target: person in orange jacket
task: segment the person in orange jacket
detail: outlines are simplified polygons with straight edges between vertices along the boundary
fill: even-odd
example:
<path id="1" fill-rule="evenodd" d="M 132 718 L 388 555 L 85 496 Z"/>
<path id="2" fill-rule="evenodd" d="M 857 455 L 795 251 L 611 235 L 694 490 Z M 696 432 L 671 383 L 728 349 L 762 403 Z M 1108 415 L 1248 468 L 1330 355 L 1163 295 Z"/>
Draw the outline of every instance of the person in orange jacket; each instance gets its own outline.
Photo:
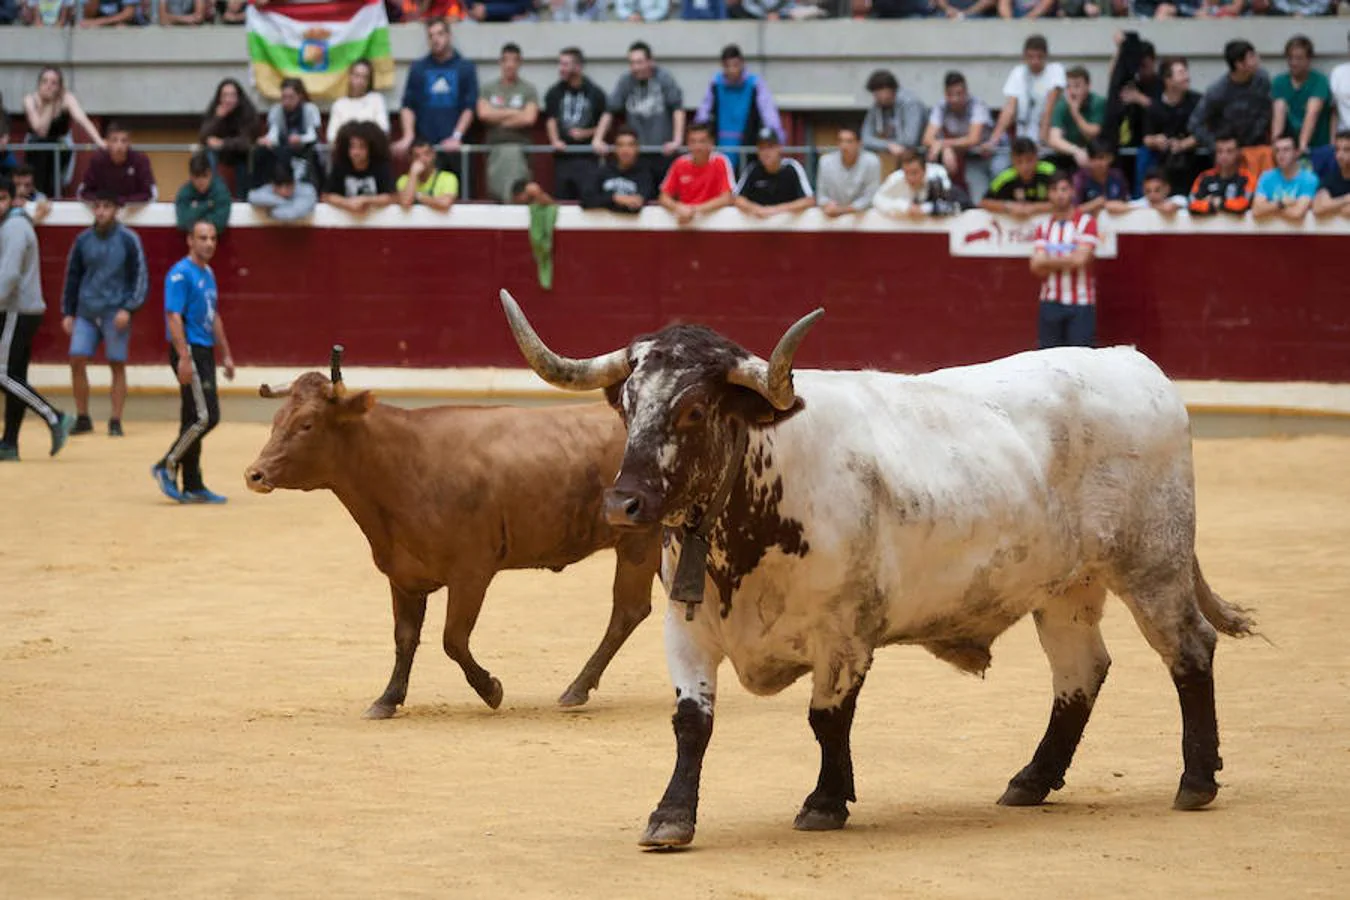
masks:
<path id="1" fill-rule="evenodd" d="M 1189 208 L 1192 215 L 1215 215 L 1221 211 L 1241 216 L 1248 212 L 1256 186 L 1256 178 L 1240 165 L 1240 147 L 1236 137 L 1226 134 L 1216 138 L 1214 148 L 1216 165 L 1198 175 L 1191 189 Z"/>

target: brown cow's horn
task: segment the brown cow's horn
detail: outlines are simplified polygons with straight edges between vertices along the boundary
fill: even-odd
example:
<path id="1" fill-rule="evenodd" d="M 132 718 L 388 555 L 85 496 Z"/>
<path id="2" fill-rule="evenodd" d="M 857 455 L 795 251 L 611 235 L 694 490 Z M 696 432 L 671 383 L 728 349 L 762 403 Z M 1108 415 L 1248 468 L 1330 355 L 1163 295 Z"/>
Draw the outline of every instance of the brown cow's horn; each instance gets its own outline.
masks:
<path id="1" fill-rule="evenodd" d="M 279 398 L 289 396 L 292 391 L 292 385 L 288 383 L 279 387 L 275 387 L 265 384 L 261 385 L 259 389 L 259 395 L 264 398 Z"/>
<path id="2" fill-rule="evenodd" d="M 516 301 L 505 289 L 500 292 L 501 302 L 513 334 L 525 359 L 539 376 L 554 386 L 572 390 L 589 390 L 603 388 L 617 383 L 628 377 L 632 369 L 625 349 L 586 359 L 574 359 L 557 355 L 545 345 L 528 322 Z"/>
<path id="3" fill-rule="evenodd" d="M 727 380 L 731 383 L 752 389 L 761 395 L 777 410 L 787 410 L 793 406 L 795 399 L 792 377 L 792 363 L 796 351 L 810 329 L 824 314 L 824 310 L 820 308 L 800 319 L 787 330 L 776 346 L 768 362 L 758 357 L 751 357 L 741 362 L 728 372 Z"/>
<path id="4" fill-rule="evenodd" d="M 342 356 L 345 349 L 342 344 L 336 344 L 332 347 L 330 359 L 330 367 L 331 381 L 335 386 L 342 383 L 341 364 Z"/>

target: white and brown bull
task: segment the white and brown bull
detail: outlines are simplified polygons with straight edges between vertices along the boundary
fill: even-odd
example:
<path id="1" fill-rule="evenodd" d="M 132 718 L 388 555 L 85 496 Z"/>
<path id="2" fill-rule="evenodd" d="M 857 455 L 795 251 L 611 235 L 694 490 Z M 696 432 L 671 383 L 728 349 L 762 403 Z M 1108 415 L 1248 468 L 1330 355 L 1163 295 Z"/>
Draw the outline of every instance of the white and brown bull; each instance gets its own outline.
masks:
<path id="1" fill-rule="evenodd" d="M 729 657 L 743 686 L 755 694 L 773 694 L 809 674 L 813 687 L 808 718 L 823 755 L 817 783 L 795 819 L 799 830 L 840 829 L 855 797 L 849 738 L 858 693 L 878 646 L 916 643 L 968 673 L 988 668 L 992 641 L 1030 612 L 1053 674 L 1054 698 L 1046 733 L 1028 765 L 1011 779 L 1001 804 L 1034 805 L 1060 787 L 1110 663 L 1098 624 L 1108 589 L 1120 597 L 1171 673 L 1181 703 L 1184 769 L 1173 805 L 1194 810 L 1214 800 L 1220 763 L 1212 668 L 1217 629 L 1234 636 L 1250 632 L 1248 617 L 1209 590 L 1196 559 L 1194 482 L 1188 415 L 1172 384 L 1148 358 L 1129 348 L 1051 350 L 914 377 L 868 371 L 803 371 L 792 375 L 792 357 L 820 310 L 795 323 L 766 362 L 705 327 L 679 325 L 636 339 L 626 348 L 584 361 L 557 356 L 539 340 L 512 299 L 503 292 L 503 306 L 526 359 L 547 382 L 570 389 L 603 389 L 629 428 L 624 460 L 605 504 L 611 523 L 638 527 L 663 522 L 668 538 L 661 572 L 671 598 L 665 621 L 667 661 L 675 689 L 677 760 L 672 778 L 640 842 L 646 846 L 686 845 L 694 835 L 702 758 L 711 735 L 719 663 Z"/>
<path id="2" fill-rule="evenodd" d="M 651 609 L 651 587 L 660 563 L 660 529 L 628 530 L 608 525 L 602 507 L 605 486 L 613 482 L 625 445 L 624 429 L 610 411 L 598 405 L 524 409 L 444 406 L 409 410 L 378 403 L 370 391 L 348 393 L 342 383 L 336 347 L 330 379 L 317 372 L 306 373 L 284 388 L 261 387 L 261 396 L 287 398 L 275 416 L 270 440 L 244 474 L 248 488 L 264 494 L 278 488 L 332 491 L 353 517 L 370 544 L 376 566 L 388 577 L 392 593 L 396 660 L 388 687 L 366 712 L 367 718 L 389 718 L 406 699 L 409 678 L 430 592 L 447 588 L 447 609 L 442 646 L 487 706 L 498 708 L 504 693 L 500 682 L 477 663 L 468 646 L 488 585 L 498 571 L 542 567 L 557 571 L 602 549 L 614 548 L 617 555 L 610 622 L 599 646 L 558 702 L 566 707 L 584 704 L 618 649 Z"/>

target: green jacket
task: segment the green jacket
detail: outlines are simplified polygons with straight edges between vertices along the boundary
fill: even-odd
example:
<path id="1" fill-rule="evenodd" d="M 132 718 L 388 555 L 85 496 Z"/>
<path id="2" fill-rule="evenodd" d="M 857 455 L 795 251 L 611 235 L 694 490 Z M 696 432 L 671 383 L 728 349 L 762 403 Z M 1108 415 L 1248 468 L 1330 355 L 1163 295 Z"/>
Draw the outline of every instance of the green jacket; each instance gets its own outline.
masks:
<path id="1" fill-rule="evenodd" d="M 229 190 L 219 176 L 214 176 L 206 193 L 200 193 L 195 189 L 190 180 L 183 184 L 176 196 L 175 203 L 177 226 L 179 230 L 187 232 L 195 222 L 203 220 L 211 221 L 216 227 L 218 235 L 224 234 L 228 223 L 231 206 L 231 198 Z"/>

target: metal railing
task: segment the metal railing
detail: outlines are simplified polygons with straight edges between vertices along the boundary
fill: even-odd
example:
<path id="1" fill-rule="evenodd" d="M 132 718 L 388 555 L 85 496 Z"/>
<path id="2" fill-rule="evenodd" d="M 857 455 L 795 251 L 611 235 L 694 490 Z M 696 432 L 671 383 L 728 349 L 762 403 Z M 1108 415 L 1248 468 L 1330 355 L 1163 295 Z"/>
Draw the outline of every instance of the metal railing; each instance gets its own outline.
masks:
<path id="1" fill-rule="evenodd" d="M 24 142 L 10 145 L 11 152 L 50 152 L 55 156 L 54 168 L 58 175 L 54 200 L 63 199 L 62 188 L 67 186 L 59 176 L 75 155 L 99 149 L 98 145 L 89 143 L 44 142 Z M 473 157 L 490 153 L 504 144 L 464 144 L 454 151 L 438 151 L 438 154 L 452 153 L 458 156 L 459 199 L 472 199 Z M 813 185 L 816 181 L 818 165 L 821 155 L 836 148 L 807 144 L 803 145 L 786 145 L 781 148 L 785 156 L 800 158 Z M 528 156 L 557 155 L 597 156 L 591 145 L 570 145 L 562 152 L 548 144 L 513 144 Z M 141 152 L 174 153 L 196 153 L 209 149 L 198 143 L 135 143 L 132 148 Z M 753 146 L 743 145 L 734 147 L 720 147 L 716 150 L 730 157 L 737 172 L 758 150 Z M 311 146 L 327 165 L 331 144 L 321 142 Z M 1139 153 L 1137 147 L 1121 147 L 1116 150 L 1118 156 L 1132 159 Z M 642 146 L 638 149 L 642 154 L 650 156 L 664 153 L 662 146 Z M 1194 152 L 1197 160 L 1207 160 L 1212 154 L 1207 147 L 1197 147 Z M 681 147 L 677 154 L 687 152 L 687 148 Z"/>
<path id="2" fill-rule="evenodd" d="M 54 154 L 54 169 L 57 175 L 53 200 L 63 199 L 62 189 L 70 185 L 60 177 L 75 156 L 100 149 L 96 143 L 70 143 L 57 141 L 12 143 L 10 149 L 20 153 L 43 152 Z M 461 199 L 471 199 L 472 181 L 472 160 L 475 155 L 485 155 L 504 144 L 464 144 L 454 151 L 437 151 L 439 155 L 449 153 L 458 155 L 458 174 Z M 548 144 L 513 144 L 528 156 L 553 155 L 598 156 L 591 145 L 570 145 L 562 152 Z M 834 148 L 820 148 L 815 145 L 786 145 L 781 148 L 786 156 L 800 157 L 813 184 L 821 151 Z M 132 150 L 143 152 L 192 154 L 209 151 L 204 145 L 197 143 L 137 143 L 132 144 Z M 716 147 L 719 153 L 729 156 L 737 170 L 757 152 L 755 146 Z M 322 159 L 328 160 L 332 145 L 321 142 L 306 148 L 317 151 Z M 663 153 L 662 146 L 641 146 L 638 151 L 649 156 Z M 676 155 L 688 151 L 682 146 Z"/>

